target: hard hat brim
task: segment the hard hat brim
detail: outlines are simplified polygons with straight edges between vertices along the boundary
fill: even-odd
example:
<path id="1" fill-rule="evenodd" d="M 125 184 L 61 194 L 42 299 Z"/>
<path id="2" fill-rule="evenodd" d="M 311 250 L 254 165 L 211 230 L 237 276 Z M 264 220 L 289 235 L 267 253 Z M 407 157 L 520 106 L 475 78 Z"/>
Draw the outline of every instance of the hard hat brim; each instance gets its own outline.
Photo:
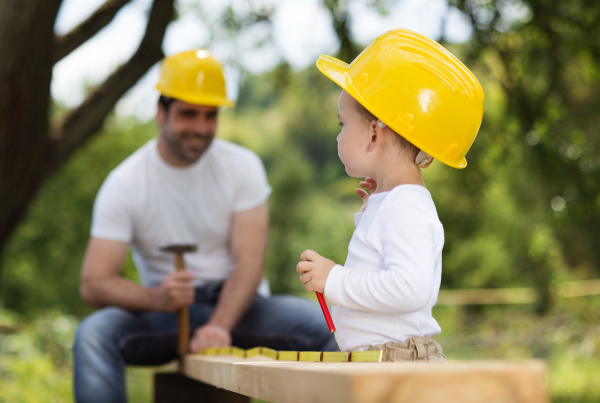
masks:
<path id="1" fill-rule="evenodd" d="M 348 75 L 349 64 L 331 56 L 325 55 L 321 55 L 316 63 L 317 68 L 327 77 L 334 82 L 344 90 L 363 106 L 395 131 L 399 131 L 386 117 L 377 115 L 352 84 Z M 467 165 L 467 160 L 463 157 L 459 163 L 454 163 L 443 157 L 431 152 L 428 150 L 424 150 L 436 159 L 448 166 L 459 169 L 464 169 Z M 422 149 L 410 136 L 404 136 L 409 141 L 418 147 Z"/>
<path id="2" fill-rule="evenodd" d="M 199 105 L 213 106 L 222 107 L 235 107 L 235 102 L 223 97 L 218 97 L 203 95 L 194 96 L 187 93 L 172 91 L 166 91 L 158 86 L 155 88 L 164 96 L 172 98 L 192 104 Z"/>

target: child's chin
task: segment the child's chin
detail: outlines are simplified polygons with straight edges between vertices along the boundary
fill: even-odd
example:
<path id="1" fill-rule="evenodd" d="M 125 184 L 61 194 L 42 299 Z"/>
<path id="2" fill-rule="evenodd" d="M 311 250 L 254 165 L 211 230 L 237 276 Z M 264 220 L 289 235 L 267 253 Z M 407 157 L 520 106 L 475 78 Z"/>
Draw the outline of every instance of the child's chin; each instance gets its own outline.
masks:
<path id="1" fill-rule="evenodd" d="M 366 176 L 361 174 L 352 170 L 347 167 L 345 167 L 345 170 L 348 176 L 356 178 L 363 178 Z"/>

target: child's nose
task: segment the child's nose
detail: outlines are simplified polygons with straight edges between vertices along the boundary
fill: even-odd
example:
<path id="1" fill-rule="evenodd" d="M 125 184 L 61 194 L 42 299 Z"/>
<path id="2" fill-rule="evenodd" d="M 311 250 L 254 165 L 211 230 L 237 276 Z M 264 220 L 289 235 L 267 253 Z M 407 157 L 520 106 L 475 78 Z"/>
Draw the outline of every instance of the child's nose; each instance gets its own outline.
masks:
<path id="1" fill-rule="evenodd" d="M 337 141 L 339 142 L 339 139 L 341 135 L 341 133 L 337 135 L 336 140 Z"/>

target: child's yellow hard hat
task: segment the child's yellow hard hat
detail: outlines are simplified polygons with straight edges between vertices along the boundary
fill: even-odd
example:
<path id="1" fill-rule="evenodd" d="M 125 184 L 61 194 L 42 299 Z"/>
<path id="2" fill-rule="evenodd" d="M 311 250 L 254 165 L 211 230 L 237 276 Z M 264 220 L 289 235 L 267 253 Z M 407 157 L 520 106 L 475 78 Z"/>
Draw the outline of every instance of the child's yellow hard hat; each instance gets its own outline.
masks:
<path id="1" fill-rule="evenodd" d="M 447 165 L 456 168 L 464 168 L 467 164 L 465 156 L 474 141 L 481 123 L 483 112 L 484 93 L 475 76 L 453 55 L 438 43 L 418 33 L 404 29 L 396 29 L 380 36 L 349 64 L 329 56 L 321 55 L 316 64 L 320 71 L 335 82 L 384 123 L 420 149 Z"/>
<path id="2" fill-rule="evenodd" d="M 160 79 L 156 87 L 162 95 L 197 105 L 203 105 L 233 107 L 235 103 L 227 98 L 225 83 L 222 66 L 206 49 L 182 52 L 166 58 L 162 62 Z"/>

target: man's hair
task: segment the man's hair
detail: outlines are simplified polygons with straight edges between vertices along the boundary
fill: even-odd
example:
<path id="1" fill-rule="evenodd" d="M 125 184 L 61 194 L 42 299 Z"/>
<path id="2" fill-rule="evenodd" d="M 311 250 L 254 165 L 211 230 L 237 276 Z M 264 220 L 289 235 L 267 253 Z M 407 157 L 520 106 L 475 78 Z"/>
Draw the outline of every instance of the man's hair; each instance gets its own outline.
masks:
<path id="1" fill-rule="evenodd" d="M 158 100 L 159 104 L 163 107 L 166 113 L 168 113 L 171 104 L 175 99 L 173 98 L 161 95 L 160 96 Z"/>
<path id="2" fill-rule="evenodd" d="M 409 156 L 411 161 L 414 161 L 418 154 L 421 150 L 408 141 L 403 137 L 394 131 L 390 128 L 392 132 L 396 133 L 396 136 L 392 136 L 394 143 L 399 147 L 401 151 Z M 378 118 L 369 111 L 361 104 L 355 100 L 356 109 L 363 118 L 369 123 L 373 120 L 378 120 Z"/>

